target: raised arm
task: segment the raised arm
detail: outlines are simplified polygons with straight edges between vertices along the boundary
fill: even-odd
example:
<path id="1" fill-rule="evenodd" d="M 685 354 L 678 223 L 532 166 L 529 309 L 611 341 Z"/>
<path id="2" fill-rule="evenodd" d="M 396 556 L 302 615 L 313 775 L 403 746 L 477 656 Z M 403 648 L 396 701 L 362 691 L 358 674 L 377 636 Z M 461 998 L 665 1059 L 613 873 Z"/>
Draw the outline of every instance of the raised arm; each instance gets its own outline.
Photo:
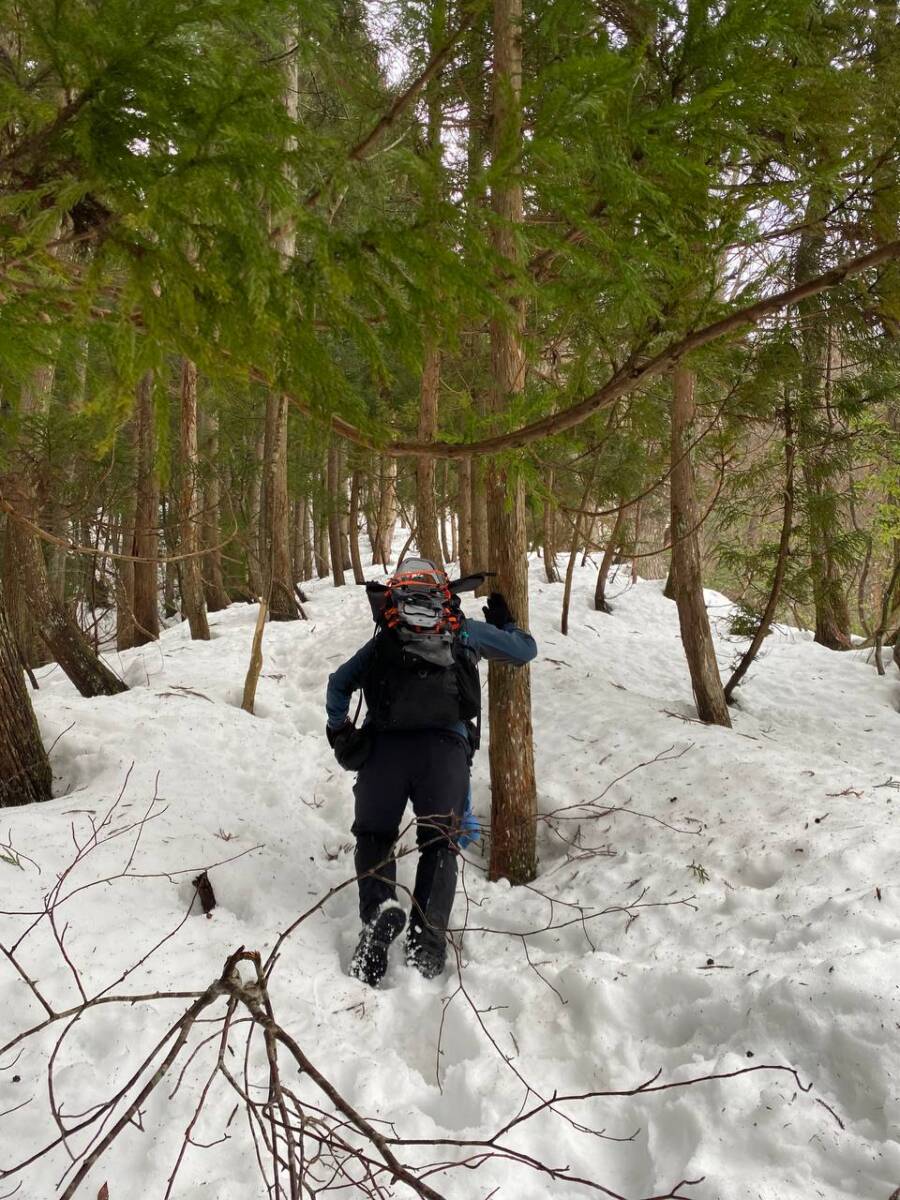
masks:
<path id="1" fill-rule="evenodd" d="M 470 646 L 481 656 L 487 659 L 515 665 L 524 665 L 536 657 L 537 645 L 532 635 L 517 626 L 505 601 L 499 593 L 492 593 L 485 608 L 486 622 L 467 620 L 466 629 Z"/>

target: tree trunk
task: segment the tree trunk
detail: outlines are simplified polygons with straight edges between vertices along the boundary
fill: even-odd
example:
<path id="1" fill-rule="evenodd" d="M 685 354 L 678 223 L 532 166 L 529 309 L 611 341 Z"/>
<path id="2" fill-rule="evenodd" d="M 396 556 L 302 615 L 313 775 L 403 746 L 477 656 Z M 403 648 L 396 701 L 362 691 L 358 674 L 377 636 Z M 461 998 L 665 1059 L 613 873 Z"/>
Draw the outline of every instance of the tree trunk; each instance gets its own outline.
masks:
<path id="1" fill-rule="evenodd" d="M 485 468 L 483 460 L 478 458 L 469 460 L 471 464 L 471 528 L 472 560 L 476 571 L 485 570 L 489 562 L 488 539 L 487 496 L 485 481 Z M 476 595 L 483 595 L 491 589 L 489 581 L 476 591 Z"/>
<path id="2" fill-rule="evenodd" d="M 491 793 L 492 797 L 490 879 L 506 878 L 513 884 L 529 883 L 536 876 L 536 784 L 534 772 L 529 668 L 491 662 L 489 668 Z M 512 276 L 519 257 L 515 229 L 523 220 L 522 190 L 517 172 L 521 146 L 522 0 L 494 0 L 493 23 L 494 37 L 492 163 L 496 175 L 491 197 L 494 214 L 493 245 L 498 257 Z M 495 587 L 504 594 L 518 623 L 528 627 L 528 570 L 524 488 L 521 478 L 505 463 L 494 460 L 488 466 L 487 481 L 490 562 L 497 575 Z M 522 297 L 510 289 L 507 294 L 508 312 L 491 320 L 491 410 L 499 415 L 524 388 L 525 369 L 523 348 L 524 308 Z"/>
<path id="3" fill-rule="evenodd" d="M 180 470 L 181 475 L 179 552 L 182 557 L 179 564 L 183 608 L 189 624 L 192 640 L 210 640 L 210 634 L 198 552 L 198 525 L 199 515 L 196 510 L 198 491 L 197 382 L 197 368 L 193 362 L 185 358 L 182 362 L 180 394 Z"/>
<path id="4" fill-rule="evenodd" d="M 697 524 L 694 480 L 689 451 L 689 429 L 694 413 L 694 375 L 686 367 L 678 366 L 674 370 L 671 439 L 671 513 L 672 561 L 670 576 L 674 589 L 681 633 L 699 718 L 705 722 L 730 727 L 731 723 L 719 673 L 708 616 L 704 601 L 699 546 L 695 528 Z"/>
<path id="5" fill-rule="evenodd" d="M 348 529 L 349 533 L 351 560 L 355 583 L 360 586 L 366 582 L 361 560 L 359 542 L 359 528 L 361 476 L 359 470 L 354 470 L 351 477 L 350 500 Z"/>
<path id="6" fill-rule="evenodd" d="M 286 395 L 271 395 L 267 396 L 264 456 L 263 512 L 261 526 L 261 563 L 263 594 L 267 601 L 270 620 L 275 621 L 295 620 L 299 618 L 292 574 L 290 547 L 290 507 L 288 493 L 287 454 L 288 404 Z"/>
<path id="7" fill-rule="evenodd" d="M 734 691 L 750 667 L 770 630 L 777 608 L 787 567 L 793 522 L 795 489 L 794 484 L 795 449 L 791 407 L 786 397 L 784 414 L 785 436 L 785 485 L 783 505 L 783 516 L 778 551 L 773 579 L 767 602 L 756 631 L 747 650 L 731 675 L 724 689 L 725 700 L 730 702 Z"/>
<path id="8" fill-rule="evenodd" d="M 133 610 L 135 627 L 134 644 L 139 646 L 158 639 L 159 633 L 158 529 L 160 520 L 158 479 L 155 458 L 154 378 L 152 372 L 147 371 L 138 385 L 134 427 L 137 459 L 135 521 L 132 553 L 143 560 L 134 563 L 134 591 Z"/>
<path id="9" fill-rule="evenodd" d="M 343 550 L 341 538 L 340 513 L 341 498 L 340 493 L 340 448 L 334 440 L 328 449 L 327 468 L 328 518 L 329 550 L 330 554 L 333 580 L 335 586 L 345 585 L 343 562 Z"/>
<path id="10" fill-rule="evenodd" d="M 36 537 L 14 520 L 9 520 L 8 531 L 22 585 L 37 632 L 55 661 L 83 696 L 114 695 L 127 691 L 127 686 L 100 660 L 71 616 L 52 593 L 47 576 L 45 561 Z"/>
<path id="11" fill-rule="evenodd" d="M 459 460 L 458 467 L 458 492 L 457 505 L 460 577 L 475 572 L 472 541 L 472 459 L 467 457 Z"/>
<path id="12" fill-rule="evenodd" d="M 612 563 L 620 540 L 625 514 L 624 505 L 620 503 L 611 533 L 608 540 L 598 574 L 594 597 L 594 606 L 596 611 L 607 613 L 612 611 L 606 599 L 606 587 Z"/>
<path id="13" fill-rule="evenodd" d="M 386 571 L 392 559 L 392 545 L 397 516 L 396 495 L 396 484 L 397 464 L 395 459 L 382 457 L 379 466 L 379 494 L 376 524 L 376 544 L 373 544 L 373 564 L 381 564 Z"/>
<path id="14" fill-rule="evenodd" d="M 845 649 L 850 643 L 850 623 L 849 608 L 838 561 L 837 544 L 841 529 L 841 500 L 837 487 L 829 390 L 831 339 L 829 317 L 822 297 L 816 296 L 798 304 L 801 359 L 801 387 L 797 405 L 797 451 L 804 481 L 809 547 L 809 559 L 815 615 L 815 641 L 831 649 Z M 825 247 L 824 224 L 818 223 L 830 205 L 830 196 L 819 183 L 811 188 L 805 216 L 808 227 L 800 234 L 795 265 L 795 283 L 803 283 L 822 269 Z"/>
<path id="15" fill-rule="evenodd" d="M 18 649 L 7 620 L 2 587 L 0 583 L 0 807 L 16 806 L 52 798 L 52 773 L 25 683 Z"/>
<path id="16" fill-rule="evenodd" d="M 556 541 L 555 537 L 556 507 L 552 499 L 554 493 L 555 471 L 551 466 L 547 480 L 547 495 L 543 503 L 542 522 L 542 536 L 545 577 L 549 583 L 555 583 L 560 581 L 560 577 L 556 562 Z"/>
<path id="17" fill-rule="evenodd" d="M 441 475 L 441 488 L 437 512 L 441 546 L 444 564 L 455 562 L 455 556 L 448 540 L 447 513 L 448 486 L 449 476 L 449 462 L 445 459 L 442 464 Z"/>
<path id="18" fill-rule="evenodd" d="M 438 515 L 435 491 L 435 463 L 432 457 L 423 455 L 416 458 L 416 509 L 417 547 L 420 556 L 430 560 L 442 567 L 444 561 L 441 548 L 438 529 Z M 433 439 L 437 426 L 437 410 L 441 363 L 441 354 L 430 342 L 426 347 L 421 382 L 418 433 L 419 440 L 425 441 Z"/>
<path id="19" fill-rule="evenodd" d="M 207 553 L 203 556 L 201 570 L 207 612 L 220 611 L 228 607 L 231 603 L 224 581 L 222 554 L 219 544 L 221 540 L 221 488 L 218 459 L 219 445 L 219 421 L 217 413 L 201 410 L 198 417 L 203 439 L 204 455 L 207 466 L 203 489 L 203 517 L 201 532 L 204 547 L 208 547 Z"/>
<path id="20" fill-rule="evenodd" d="M 257 431 L 254 447 L 253 466 L 248 493 L 247 576 L 251 601 L 262 598 L 264 585 L 261 555 L 262 497 L 266 433 L 266 423 L 265 418 Z"/>

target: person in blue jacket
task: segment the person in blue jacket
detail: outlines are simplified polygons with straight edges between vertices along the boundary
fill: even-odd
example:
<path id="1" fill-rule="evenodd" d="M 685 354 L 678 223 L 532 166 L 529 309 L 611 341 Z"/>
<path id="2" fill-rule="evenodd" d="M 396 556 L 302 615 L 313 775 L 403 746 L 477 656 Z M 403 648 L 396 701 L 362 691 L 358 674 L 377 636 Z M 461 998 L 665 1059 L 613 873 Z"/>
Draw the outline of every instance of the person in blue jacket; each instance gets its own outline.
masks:
<path id="1" fill-rule="evenodd" d="M 431 979 L 445 967 L 447 927 L 455 893 L 457 873 L 456 848 L 477 837 L 478 826 L 471 811 L 470 765 L 479 740 L 481 696 L 477 665 L 481 658 L 522 666 L 538 653 L 533 636 L 518 627 L 502 594 L 493 591 L 484 607 L 485 621 L 468 620 L 461 612 L 458 590 L 476 585 L 483 577 L 451 584 L 443 571 L 427 560 L 408 560 L 386 585 L 367 584 L 378 627 L 375 636 L 330 676 L 326 693 L 327 737 L 341 766 L 357 771 L 353 827 L 362 929 L 349 973 L 375 987 L 387 969 L 389 946 L 406 925 L 406 913 L 397 900 L 394 850 L 407 802 L 411 799 L 417 823 L 418 859 L 406 945 L 406 962 Z M 361 730 L 349 718 L 350 699 L 359 688 L 366 699 L 367 713 Z"/>

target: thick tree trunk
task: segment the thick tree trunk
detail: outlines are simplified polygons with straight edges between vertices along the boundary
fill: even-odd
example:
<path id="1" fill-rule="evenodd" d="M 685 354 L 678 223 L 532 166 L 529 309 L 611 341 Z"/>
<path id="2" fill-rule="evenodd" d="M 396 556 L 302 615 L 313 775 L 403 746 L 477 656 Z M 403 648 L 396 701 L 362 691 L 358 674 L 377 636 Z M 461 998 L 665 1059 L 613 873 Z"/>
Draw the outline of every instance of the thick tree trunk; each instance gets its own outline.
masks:
<path id="1" fill-rule="evenodd" d="M 0 584 L 0 807 L 21 805 L 52 798 L 52 773 L 25 683 L 17 646 L 7 621 L 2 588 Z"/>
<path id="2" fill-rule="evenodd" d="M 536 876 L 536 784 L 534 770 L 529 669 L 491 662 L 489 670 L 490 702 L 490 760 L 492 797 L 490 879 L 506 878 L 515 885 L 530 882 Z M 521 146 L 521 0 L 494 0 L 493 133 L 492 157 L 496 178 L 491 192 L 495 219 L 493 241 L 499 259 L 513 265 L 518 259 L 515 227 L 523 221 L 522 189 L 516 172 Z M 518 623 L 528 627 L 528 569 L 524 487 L 521 479 L 504 462 L 490 462 L 487 479 L 490 561 L 497 574 L 495 587 L 504 594 Z M 508 294 L 509 313 L 491 320 L 491 410 L 499 414 L 524 387 L 525 361 L 523 350 L 524 306 L 520 295 Z"/>
<path id="3" fill-rule="evenodd" d="M 134 427 L 137 460 L 135 521 L 132 553 L 142 560 L 134 563 L 134 644 L 139 646 L 158 639 L 159 633 L 158 527 L 160 518 L 158 477 L 156 467 L 156 448 L 154 406 L 154 373 L 147 371 L 138 385 Z"/>
<path id="4" fill-rule="evenodd" d="M 462 458 L 458 464 L 458 494 L 457 505 L 460 575 L 464 576 L 473 572 L 476 568 L 474 564 L 472 538 L 472 490 L 471 486 L 472 466 L 472 458 Z"/>
<path id="5" fill-rule="evenodd" d="M 202 434 L 205 459 L 208 466 L 205 476 L 203 490 L 203 518 L 201 528 L 202 545 L 209 548 L 202 560 L 201 572 L 206 605 L 208 612 L 220 611 L 228 607 L 231 601 L 225 586 L 221 550 L 221 486 L 218 472 L 219 426 L 218 416 L 215 412 L 200 411 L 199 422 Z"/>
<path id="6" fill-rule="evenodd" d="M 182 363 L 180 394 L 180 525 L 179 552 L 182 557 L 179 564 L 183 608 L 188 621 L 192 638 L 196 640 L 210 640 L 210 633 L 200 568 L 197 506 L 198 486 L 197 385 L 197 367 L 191 360 L 184 359 Z"/>
<path id="7" fill-rule="evenodd" d="M 694 376 L 686 367 L 678 366 L 674 370 L 671 439 L 671 509 L 672 565 L 670 575 L 674 588 L 682 639 L 699 716 L 702 721 L 730 727 L 731 723 L 719 673 L 707 611 L 704 602 L 699 545 L 696 533 L 696 507 L 693 472 L 689 452 L 689 429 L 694 413 Z"/>
<path id="8" fill-rule="evenodd" d="M 341 505 L 340 482 L 340 447 L 334 442 L 329 446 L 327 464 L 328 524 L 328 535 L 333 581 L 335 586 L 345 585 L 343 562 L 343 549 L 341 537 L 340 512 Z"/>

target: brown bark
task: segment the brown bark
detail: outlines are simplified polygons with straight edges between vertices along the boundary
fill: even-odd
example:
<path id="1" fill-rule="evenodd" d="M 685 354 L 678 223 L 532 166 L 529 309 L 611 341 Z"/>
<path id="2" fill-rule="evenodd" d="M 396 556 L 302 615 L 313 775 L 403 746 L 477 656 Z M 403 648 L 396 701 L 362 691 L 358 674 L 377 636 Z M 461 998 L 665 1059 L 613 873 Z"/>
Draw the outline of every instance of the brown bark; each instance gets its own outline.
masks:
<path id="1" fill-rule="evenodd" d="M 555 537 L 556 507 L 553 501 L 555 474 L 554 470 L 551 466 L 547 480 L 547 495 L 543 502 L 542 523 L 542 543 L 545 577 L 549 583 L 555 583 L 560 581 L 559 571 L 556 562 L 556 542 Z"/>
<path id="2" fill-rule="evenodd" d="M 260 544 L 263 595 L 267 599 L 270 618 L 275 621 L 295 620 L 299 618 L 292 574 L 290 547 L 290 507 L 288 493 L 287 453 L 288 405 L 285 395 L 271 395 L 267 396 L 264 453 L 262 518 Z"/>
<path id="3" fill-rule="evenodd" d="M 471 526 L 472 560 L 476 571 L 485 569 L 489 561 L 488 534 L 487 495 L 485 481 L 485 465 L 481 459 L 470 459 L 471 467 Z M 484 595 L 491 588 L 486 584 L 476 591 L 476 595 Z"/>
<path id="4" fill-rule="evenodd" d="M 83 696 L 116 695 L 129 689 L 99 658 L 71 616 L 53 593 L 49 585 L 44 558 L 36 537 L 14 520 L 9 520 L 7 532 L 31 615 L 38 633 L 52 657 Z"/>
<path id="5" fill-rule="evenodd" d="M 704 602 L 699 545 L 696 533 L 697 520 L 694 478 L 689 449 L 689 427 L 694 415 L 694 375 L 687 367 L 677 367 L 674 373 L 671 438 L 671 534 L 673 542 L 670 577 L 674 589 L 682 641 L 686 656 L 699 718 L 705 722 L 730 727 L 731 723 L 719 673 L 707 611 Z"/>
<path id="6" fill-rule="evenodd" d="M 13 637 L 6 615 L 2 584 L 0 584 L 0 808 L 52 799 L 52 773 L 25 683 L 17 645 Z"/>
<path id="7" fill-rule="evenodd" d="M 441 489 L 438 508 L 438 521 L 444 565 L 455 561 L 455 554 L 448 538 L 447 509 L 449 466 L 448 460 L 444 460 L 442 464 L 441 477 Z"/>
<path id="8" fill-rule="evenodd" d="M 262 498 L 266 434 L 266 423 L 265 418 L 257 431 L 254 447 L 253 466 L 248 493 L 248 511 L 247 564 L 248 584 L 251 600 L 262 598 L 264 585 L 261 554 Z"/>
<path id="9" fill-rule="evenodd" d="M 345 585 L 343 562 L 343 550 L 341 538 L 340 515 L 341 498 L 340 491 L 340 448 L 335 441 L 328 448 L 327 469 L 328 520 L 328 535 L 333 581 L 335 586 Z"/>
<path id="10" fill-rule="evenodd" d="M 396 479 L 397 465 L 395 460 L 382 456 L 379 460 L 379 489 L 374 538 L 372 545 L 373 556 L 372 560 L 373 564 L 381 564 L 386 571 L 392 559 L 392 545 L 397 516 L 396 495 Z"/>
<path id="11" fill-rule="evenodd" d="M 815 616 L 815 641 L 831 649 L 846 649 L 850 644 L 851 623 L 848 603 L 838 561 L 837 544 L 840 534 L 840 500 L 835 468 L 831 465 L 833 425 L 830 405 L 831 331 L 828 315 L 820 297 L 811 297 L 800 304 L 801 391 L 797 407 L 797 449 L 805 486 L 810 568 Z M 801 284 L 818 270 L 825 247 L 824 234 L 814 225 L 800 235 L 795 266 L 796 281 Z M 820 185 L 811 189 L 806 211 L 806 220 L 814 223 L 828 204 L 828 198 Z"/>
<path id="12" fill-rule="evenodd" d="M 208 612 L 220 611 L 228 607 L 231 601 L 225 586 L 221 547 L 221 485 L 218 472 L 219 426 L 218 416 L 215 412 L 200 410 L 199 423 L 202 434 L 205 460 L 208 465 L 203 488 L 203 517 L 201 534 L 204 546 L 209 548 L 202 560 L 201 571 L 206 605 Z"/>
<path id="13" fill-rule="evenodd" d="M 444 561 L 438 530 L 438 513 L 435 490 L 435 460 L 427 455 L 420 455 L 416 462 L 416 520 L 417 536 L 416 541 L 419 555 L 434 562 L 442 568 Z M 424 443 L 433 438 L 437 428 L 438 397 L 440 380 L 441 358 L 440 351 L 430 342 L 426 347 L 421 382 L 418 433 L 419 440 Z"/>
<path id="14" fill-rule="evenodd" d="M 534 772 L 529 669 L 491 662 L 489 670 L 490 758 L 492 797 L 490 879 L 506 878 L 513 884 L 529 883 L 536 876 L 536 785 Z M 522 189 L 516 171 L 521 145 L 521 0 L 495 0 L 493 14 L 494 39 L 492 157 L 496 177 L 491 198 L 495 219 L 493 241 L 498 258 L 514 265 L 518 258 L 515 227 L 523 221 Z M 517 622 L 528 627 L 528 571 L 524 489 L 521 479 L 505 464 L 492 459 L 487 474 L 490 563 L 497 576 L 494 586 L 505 595 Z M 524 303 L 516 293 L 507 296 L 509 312 L 491 320 L 491 410 L 499 414 L 524 387 L 525 361 L 523 350 Z"/>
<path id="15" fill-rule="evenodd" d="M 138 385 L 134 424 L 136 455 L 136 506 L 132 553 L 145 561 L 133 563 L 134 594 L 133 607 L 135 629 L 134 644 L 138 646 L 156 640 L 159 635 L 158 531 L 160 518 L 158 477 L 156 467 L 156 444 L 154 420 L 154 373 L 147 371 Z"/>
<path id="16" fill-rule="evenodd" d="M 617 511 L 613 527 L 606 545 L 598 574 L 594 597 L 594 606 L 596 611 L 607 613 L 611 612 L 606 596 L 606 587 L 610 571 L 619 543 L 626 510 L 623 503 Z"/>
<path id="17" fill-rule="evenodd" d="M 350 492 L 349 520 L 348 524 L 351 560 L 355 584 L 360 585 L 365 584 L 365 577 L 360 556 L 359 533 L 361 474 L 356 469 L 352 474 Z"/>
<path id="18" fill-rule="evenodd" d="M 182 604 L 189 624 L 192 640 L 210 640 L 210 633 L 200 568 L 200 559 L 196 555 L 199 548 L 197 501 L 198 492 L 197 369 L 193 362 L 185 358 L 182 362 L 180 389 L 180 526 L 179 549 L 181 555 L 192 555 L 180 562 Z"/>
<path id="19" fill-rule="evenodd" d="M 775 569 L 768 599 L 756 631 L 747 650 L 731 675 L 724 689 L 725 700 L 730 702 L 734 691 L 743 678 L 758 653 L 774 619 L 787 568 L 793 520 L 795 495 L 794 480 L 795 460 L 796 456 L 791 408 L 786 399 L 784 416 L 785 434 L 785 481 L 782 524 Z"/>
<path id="20" fill-rule="evenodd" d="M 464 576 L 475 571 L 472 537 L 472 488 L 471 484 L 472 468 L 472 459 L 461 459 L 458 465 L 458 488 L 457 507 L 460 575 Z"/>

